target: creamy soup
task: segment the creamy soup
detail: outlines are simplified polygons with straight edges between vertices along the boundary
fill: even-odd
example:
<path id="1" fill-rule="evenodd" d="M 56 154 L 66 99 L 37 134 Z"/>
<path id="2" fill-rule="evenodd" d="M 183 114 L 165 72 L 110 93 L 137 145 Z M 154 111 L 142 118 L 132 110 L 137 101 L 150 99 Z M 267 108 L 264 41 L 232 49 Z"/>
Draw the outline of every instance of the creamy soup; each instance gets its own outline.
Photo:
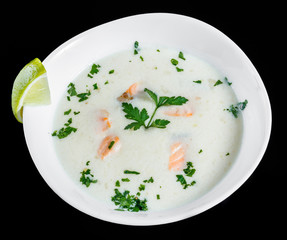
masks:
<path id="1" fill-rule="evenodd" d="M 215 186 L 224 176 L 234 161 L 241 143 L 242 121 L 239 111 L 245 107 L 247 102 L 239 103 L 232 89 L 232 79 L 228 79 L 211 65 L 204 61 L 179 50 L 160 48 L 141 48 L 136 41 L 133 48 L 95 61 L 69 83 L 56 111 L 53 134 L 56 150 L 63 167 L 78 186 L 96 198 L 118 210 L 137 211 L 155 211 L 179 206 L 198 198 Z"/>

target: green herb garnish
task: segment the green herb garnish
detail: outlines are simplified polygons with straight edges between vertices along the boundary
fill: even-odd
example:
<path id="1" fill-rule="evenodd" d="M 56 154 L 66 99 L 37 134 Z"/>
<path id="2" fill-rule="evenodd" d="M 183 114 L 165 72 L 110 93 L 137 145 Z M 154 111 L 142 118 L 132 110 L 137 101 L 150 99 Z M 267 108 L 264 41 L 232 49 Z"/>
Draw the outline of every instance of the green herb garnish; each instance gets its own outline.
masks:
<path id="1" fill-rule="evenodd" d="M 80 178 L 80 182 L 87 187 L 89 187 L 91 183 L 95 183 L 98 181 L 93 179 L 94 175 L 89 172 L 92 170 L 88 169 L 86 169 L 82 171 L 81 174 L 82 174 Z"/>
<path id="2" fill-rule="evenodd" d="M 219 85 L 223 83 L 221 80 L 217 80 L 215 84 L 213 85 L 215 86 Z"/>
<path id="3" fill-rule="evenodd" d="M 156 106 L 151 118 L 149 116 L 146 109 L 144 108 L 140 111 L 137 107 L 133 107 L 132 104 L 126 103 L 122 103 L 123 111 L 127 114 L 124 116 L 128 119 L 133 120 L 135 121 L 131 123 L 124 128 L 125 130 L 128 129 L 138 130 L 138 129 L 143 126 L 146 130 L 147 129 L 151 127 L 162 128 L 162 129 L 167 127 L 165 126 L 170 123 L 170 121 L 162 119 L 157 119 L 154 121 L 152 121 L 158 108 L 163 107 L 161 106 L 182 105 L 184 104 L 189 100 L 185 98 L 180 96 L 176 97 L 170 97 L 162 96 L 158 98 L 157 94 L 146 88 L 143 90 L 151 97 L 154 102 Z M 150 118 L 150 119 L 147 125 L 146 126 L 145 122 L 145 121 Z"/>
<path id="4" fill-rule="evenodd" d="M 92 95 L 91 94 L 91 92 L 89 90 L 85 93 L 83 93 L 77 94 L 78 99 L 79 97 L 79 102 L 80 102 L 84 101 L 88 99 L 88 96 Z"/>
<path id="5" fill-rule="evenodd" d="M 60 139 L 62 139 L 68 136 L 73 132 L 76 132 L 77 130 L 78 129 L 70 126 L 70 125 L 72 122 L 72 118 L 71 118 L 69 119 L 68 119 L 67 123 L 64 124 L 66 127 L 61 128 L 58 132 L 58 130 L 55 130 L 52 134 L 52 136 L 56 136 Z"/>
<path id="6" fill-rule="evenodd" d="M 183 170 L 186 175 L 186 176 L 191 177 L 192 177 L 196 170 L 194 168 L 192 162 L 187 162 L 187 167 L 188 168 L 184 169 Z"/>
<path id="7" fill-rule="evenodd" d="M 137 55 L 139 51 L 139 47 L 138 49 L 139 45 L 138 41 L 135 41 L 134 44 L 134 55 Z"/>
<path id="8" fill-rule="evenodd" d="M 153 177 L 150 177 L 150 179 L 142 181 L 145 183 L 153 183 L 154 181 Z"/>
<path id="9" fill-rule="evenodd" d="M 68 86 L 68 90 L 67 91 L 70 96 L 73 96 L 77 95 L 76 88 L 75 89 L 75 84 L 74 83 L 70 83 Z"/>
<path id="10" fill-rule="evenodd" d="M 185 189 L 189 187 L 189 186 L 193 186 L 196 182 L 197 181 L 192 181 L 192 182 L 188 184 L 185 178 L 182 174 L 178 174 L 180 175 L 176 175 L 178 183 L 179 181 L 183 187 L 183 189 Z M 192 177 L 196 171 L 193 166 L 192 162 L 187 162 L 187 168 L 182 170 L 184 171 L 182 172 L 184 172 L 186 177 Z"/>
<path id="11" fill-rule="evenodd" d="M 225 81 L 229 86 L 232 85 L 232 82 L 229 82 L 227 77 L 224 78 Z"/>
<path id="12" fill-rule="evenodd" d="M 184 60 L 186 60 L 184 57 L 183 53 L 180 51 L 178 57 Z"/>
<path id="13" fill-rule="evenodd" d="M 111 141 L 108 147 L 108 149 L 111 149 L 113 146 L 115 142 L 116 141 Z"/>
<path id="14" fill-rule="evenodd" d="M 144 184 L 140 184 L 139 189 L 138 187 L 139 191 L 144 191 L 145 189 L 145 185 Z"/>
<path id="15" fill-rule="evenodd" d="M 203 82 L 201 80 L 192 81 L 195 83 L 200 84 Z"/>
<path id="16" fill-rule="evenodd" d="M 98 64 L 93 64 L 91 68 L 90 73 L 90 74 L 94 75 L 92 74 L 97 74 L 99 72 L 99 68 L 102 67 Z"/>
<path id="17" fill-rule="evenodd" d="M 64 115 L 69 115 L 71 111 L 71 109 L 70 109 L 66 111 L 65 110 Z"/>
<path id="18" fill-rule="evenodd" d="M 178 64 L 178 60 L 174 59 L 171 59 L 171 63 L 175 66 L 179 65 Z"/>
<path id="19" fill-rule="evenodd" d="M 134 212 L 145 211 L 149 210 L 148 209 L 147 204 L 146 205 L 147 199 L 141 200 L 136 196 L 132 195 L 130 195 L 130 191 L 125 190 L 122 194 L 118 189 L 114 189 L 115 193 L 115 195 L 111 197 L 111 202 L 112 200 L 117 207 L 118 205 L 118 209 L 117 210 Z"/>
<path id="20" fill-rule="evenodd" d="M 140 173 L 136 171 L 124 170 L 124 174 L 134 174 L 139 175 Z"/>
<path id="21" fill-rule="evenodd" d="M 120 187 L 120 181 L 118 179 L 115 184 L 116 187 Z"/>
<path id="22" fill-rule="evenodd" d="M 94 85 L 93 83 L 94 90 L 97 90 L 98 88 L 98 86 L 96 82 Z"/>
<path id="23" fill-rule="evenodd" d="M 109 74 L 113 74 L 115 70 L 113 69 L 109 71 Z"/>
<path id="24" fill-rule="evenodd" d="M 240 102 L 235 105 L 229 105 L 231 106 L 227 109 L 223 109 L 230 112 L 231 112 L 235 118 L 238 118 L 238 114 L 245 109 L 248 103 L 248 102 L 246 99 L 244 102 Z"/>
<path id="25" fill-rule="evenodd" d="M 177 72 L 181 72 L 185 70 L 184 69 L 177 67 L 176 68 Z"/>

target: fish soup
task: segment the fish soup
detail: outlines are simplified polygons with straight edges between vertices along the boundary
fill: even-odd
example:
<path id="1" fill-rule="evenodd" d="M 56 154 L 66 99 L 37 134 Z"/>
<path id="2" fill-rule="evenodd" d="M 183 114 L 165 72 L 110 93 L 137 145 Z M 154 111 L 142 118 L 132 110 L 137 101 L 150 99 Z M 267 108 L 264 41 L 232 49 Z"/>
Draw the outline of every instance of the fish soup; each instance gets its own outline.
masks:
<path id="1" fill-rule="evenodd" d="M 67 85 L 67 90 L 59 103 L 54 122 L 53 136 L 56 150 L 63 167 L 77 185 L 100 201 L 117 210 L 136 211 L 157 211 L 175 207 L 197 199 L 217 184 L 224 176 L 234 162 L 241 143 L 242 131 L 242 117 L 240 113 L 246 106 L 248 100 L 239 102 L 232 89 L 232 80 L 206 62 L 187 53 L 172 49 L 140 47 L 136 41 L 133 49 L 126 50 L 96 61 L 89 66 Z"/>

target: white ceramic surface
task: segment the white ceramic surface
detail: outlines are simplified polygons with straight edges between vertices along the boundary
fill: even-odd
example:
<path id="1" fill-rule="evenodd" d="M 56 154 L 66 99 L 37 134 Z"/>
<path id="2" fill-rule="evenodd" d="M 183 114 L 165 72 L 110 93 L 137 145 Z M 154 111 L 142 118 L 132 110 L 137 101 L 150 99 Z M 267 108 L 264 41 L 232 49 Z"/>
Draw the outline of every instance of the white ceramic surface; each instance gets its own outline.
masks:
<path id="1" fill-rule="evenodd" d="M 173 222 L 196 215 L 212 207 L 222 201 L 239 188 L 253 172 L 259 163 L 266 149 L 269 140 L 271 129 L 271 110 L 268 96 L 260 76 L 248 58 L 236 44 L 220 31 L 209 25 L 193 18 L 175 14 L 153 13 L 128 17 L 104 24 L 91 29 L 76 36 L 63 44 L 50 54 L 43 62 L 47 70 L 52 102 L 50 106 L 30 107 L 24 107 L 24 133 L 31 156 L 38 170 L 50 187 L 65 201 L 81 211 L 100 219 L 112 222 L 131 225 L 153 225 Z M 73 80 L 79 73 L 89 65 L 97 60 L 121 50 L 131 49 L 136 39 L 143 46 L 164 46 L 174 48 L 200 57 L 211 63 L 233 82 L 232 86 L 239 100 L 248 99 L 248 105 L 243 114 L 243 120 L 244 128 L 242 145 L 236 161 L 225 177 L 209 192 L 200 198 L 190 203 L 177 208 L 159 212 L 143 212 L 135 213 L 115 211 L 98 202 L 75 185 L 62 168 L 54 149 L 51 134 L 53 130 L 52 125 L 56 106 L 66 89 L 67 84 Z"/>

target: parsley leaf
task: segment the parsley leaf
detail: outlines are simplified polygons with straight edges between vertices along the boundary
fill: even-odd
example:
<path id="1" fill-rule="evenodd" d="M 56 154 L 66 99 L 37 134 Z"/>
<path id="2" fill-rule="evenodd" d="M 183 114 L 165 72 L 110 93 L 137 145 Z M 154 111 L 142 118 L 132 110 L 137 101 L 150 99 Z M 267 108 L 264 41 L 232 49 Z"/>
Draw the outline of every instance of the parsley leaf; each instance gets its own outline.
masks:
<path id="1" fill-rule="evenodd" d="M 132 104 L 126 103 L 127 102 L 122 103 L 123 111 L 127 114 L 124 116 L 128 119 L 136 121 L 127 125 L 124 129 L 130 129 L 137 130 L 142 126 L 147 129 L 151 127 L 162 128 L 162 129 L 167 127 L 166 126 L 171 122 L 169 120 L 161 119 L 157 119 L 154 121 L 152 121 L 158 108 L 164 106 L 179 105 L 183 105 L 189 100 L 185 98 L 180 96 L 176 97 L 170 97 L 164 96 L 158 97 L 157 94 L 150 90 L 146 88 L 144 90 L 151 98 L 154 102 L 156 106 L 151 118 L 149 116 L 146 109 L 144 108 L 140 111 L 137 107 L 133 107 Z M 150 119 L 147 125 L 146 126 L 145 122 L 145 121 L 150 118 Z"/>
<path id="2" fill-rule="evenodd" d="M 215 84 L 213 85 L 216 86 L 224 83 L 220 80 L 217 80 Z"/>
<path id="3" fill-rule="evenodd" d="M 139 51 L 139 47 L 138 49 L 139 45 L 138 41 L 135 41 L 134 44 L 134 55 L 137 55 Z"/>
<path id="4" fill-rule="evenodd" d="M 175 66 L 178 64 L 178 60 L 175 59 L 171 59 L 171 63 Z"/>
<path id="5" fill-rule="evenodd" d="M 68 86 L 68 88 L 67 92 L 68 92 L 70 96 L 74 96 L 77 95 L 76 88 L 75 89 L 75 84 L 74 83 L 70 83 Z"/>
<path id="6" fill-rule="evenodd" d="M 231 106 L 227 109 L 223 109 L 230 112 L 231 112 L 235 118 L 238 118 L 238 114 L 245 109 L 248 103 L 248 102 L 246 99 L 244 102 L 240 102 L 235 105 L 229 105 Z"/>
<path id="7" fill-rule="evenodd" d="M 78 129 L 70 126 L 70 125 L 72 122 L 72 118 L 68 119 L 67 123 L 66 123 L 63 125 L 67 127 L 64 127 L 59 130 L 55 130 L 52 134 L 52 136 L 56 136 L 60 139 L 62 139 L 68 136 L 73 132 L 76 132 L 77 130 Z"/>
<path id="8" fill-rule="evenodd" d="M 178 57 L 184 60 L 186 60 L 183 53 L 180 51 Z"/>
<path id="9" fill-rule="evenodd" d="M 166 124 L 167 125 L 171 122 L 168 120 L 161 119 L 157 119 L 151 123 L 150 126 L 151 127 L 162 128 L 166 128 Z"/>
<path id="10" fill-rule="evenodd" d="M 148 210 L 147 203 L 146 205 L 147 199 L 141 200 L 137 197 L 138 196 L 130 195 L 130 191 L 126 190 L 122 193 L 117 189 L 114 189 L 115 193 L 115 195 L 111 197 L 111 202 L 112 200 L 117 207 L 118 205 L 118 209 L 116 210 L 128 211 L 133 212 L 146 211 Z"/>
<path id="11" fill-rule="evenodd" d="M 183 189 L 185 189 L 189 187 L 189 186 L 193 186 L 196 182 L 197 181 L 192 181 L 192 182 L 188 184 L 185 178 L 182 174 L 178 174 L 180 175 L 176 175 L 178 183 L 179 181 L 183 187 Z M 183 169 L 183 171 L 187 177 L 192 177 L 196 171 L 196 170 L 193 166 L 192 162 L 187 162 L 187 168 L 185 169 Z"/>
<path id="12" fill-rule="evenodd" d="M 90 71 L 90 74 L 97 74 L 99 72 L 99 68 L 102 67 L 98 64 L 93 64 Z"/>
<path id="13" fill-rule="evenodd" d="M 128 119 L 130 119 L 136 121 L 126 126 L 125 129 L 129 129 L 134 128 L 132 129 L 137 130 L 142 126 L 144 126 L 146 128 L 145 122 L 149 117 L 149 116 L 146 109 L 145 108 L 140 111 L 139 110 L 137 107 L 133 107 L 132 104 L 131 104 L 124 102 L 123 104 L 122 102 L 123 111 L 127 114 L 124 116 Z"/>
<path id="14" fill-rule="evenodd" d="M 94 175 L 89 172 L 92 170 L 88 169 L 86 169 L 82 171 L 81 174 L 82 174 L 80 178 L 80 183 L 81 181 L 83 185 L 86 185 L 86 187 L 89 187 L 91 183 L 98 183 L 96 182 L 98 181 L 93 179 Z"/>
<path id="15" fill-rule="evenodd" d="M 124 170 L 124 174 L 134 174 L 139 175 L 140 173 L 136 171 Z"/>

